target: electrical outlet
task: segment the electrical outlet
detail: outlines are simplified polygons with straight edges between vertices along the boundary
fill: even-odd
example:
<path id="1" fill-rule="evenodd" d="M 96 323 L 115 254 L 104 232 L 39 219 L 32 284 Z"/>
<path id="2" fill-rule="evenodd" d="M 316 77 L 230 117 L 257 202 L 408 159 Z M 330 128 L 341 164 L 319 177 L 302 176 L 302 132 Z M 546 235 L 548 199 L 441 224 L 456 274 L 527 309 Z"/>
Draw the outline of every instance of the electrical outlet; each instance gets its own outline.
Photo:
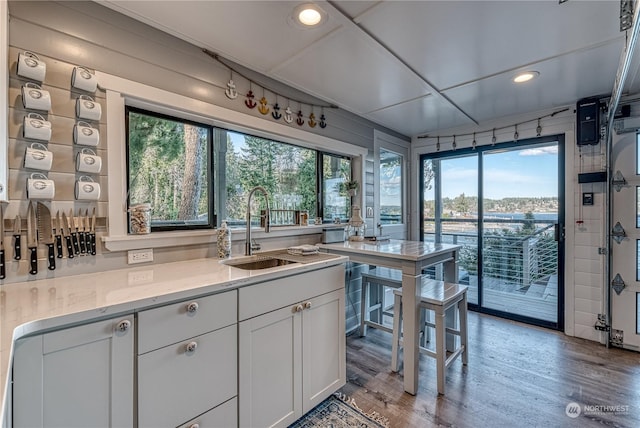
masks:
<path id="1" fill-rule="evenodd" d="M 133 264 L 151 262 L 153 261 L 153 249 L 141 249 L 137 250 L 132 250 L 128 251 L 128 264 Z"/>

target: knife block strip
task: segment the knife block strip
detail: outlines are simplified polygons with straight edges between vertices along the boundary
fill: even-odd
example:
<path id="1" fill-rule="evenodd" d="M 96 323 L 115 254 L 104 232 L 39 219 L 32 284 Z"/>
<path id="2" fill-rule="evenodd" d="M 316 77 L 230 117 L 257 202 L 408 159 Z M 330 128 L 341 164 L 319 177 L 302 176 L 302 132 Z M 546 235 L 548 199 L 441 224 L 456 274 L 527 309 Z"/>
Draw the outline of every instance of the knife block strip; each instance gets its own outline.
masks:
<path id="1" fill-rule="evenodd" d="M 14 219 L 4 219 L 4 225 L 5 235 L 11 235 L 13 232 L 14 223 Z M 96 217 L 96 230 L 105 229 L 107 224 L 107 217 Z M 21 222 L 20 229 L 21 234 L 26 234 L 27 230 L 27 222 L 26 218 L 21 218 Z M 56 232 L 57 235 L 57 229 Z"/>

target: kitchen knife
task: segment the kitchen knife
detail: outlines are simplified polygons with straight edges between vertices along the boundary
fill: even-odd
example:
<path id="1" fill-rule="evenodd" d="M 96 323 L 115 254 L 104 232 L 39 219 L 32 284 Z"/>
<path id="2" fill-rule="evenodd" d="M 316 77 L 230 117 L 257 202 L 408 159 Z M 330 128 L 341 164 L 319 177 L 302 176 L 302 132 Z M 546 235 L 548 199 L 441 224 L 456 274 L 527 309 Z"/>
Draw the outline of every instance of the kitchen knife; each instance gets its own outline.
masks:
<path id="1" fill-rule="evenodd" d="M 47 256 L 48 262 L 48 270 L 56 270 L 55 260 L 54 243 L 54 238 L 52 230 L 52 221 L 49 209 L 42 203 L 38 201 L 37 206 L 38 230 L 39 240 L 43 242 L 48 248 Z"/>
<path id="2" fill-rule="evenodd" d="M 13 235 L 14 239 L 14 260 L 21 260 L 21 219 L 20 215 L 17 215 L 14 220 Z"/>
<path id="3" fill-rule="evenodd" d="M 0 202 L 0 279 L 4 279 L 6 275 L 5 263 L 4 240 L 4 217 L 2 204 Z"/>
<path id="4" fill-rule="evenodd" d="M 96 242 L 95 225 L 96 221 L 95 206 L 93 209 L 90 226 L 89 232 L 90 242 L 90 250 L 91 255 L 96 255 Z M 87 216 L 88 214 L 88 209 L 87 211 Z"/>
<path id="5" fill-rule="evenodd" d="M 78 228 L 78 223 L 77 218 L 74 218 L 73 209 L 70 209 L 69 217 L 68 219 L 69 223 L 68 223 L 70 231 L 72 243 L 73 243 L 73 251 L 76 256 L 80 253 L 80 248 L 77 234 Z M 73 220 L 73 225 L 72 223 Z"/>
<path id="6" fill-rule="evenodd" d="M 57 258 L 61 258 L 63 257 L 62 234 L 62 224 L 59 211 L 57 211 L 56 218 L 56 223 L 54 228 L 55 234 L 56 245 L 57 253 Z"/>
<path id="7" fill-rule="evenodd" d="M 70 259 L 74 258 L 74 252 L 70 230 L 71 221 L 67 218 L 66 213 L 62 212 L 62 218 L 63 222 L 61 225 L 62 233 L 64 237 L 68 253 L 68 258 Z"/>
<path id="8" fill-rule="evenodd" d="M 30 267 L 29 274 L 36 275 L 38 271 L 37 258 L 37 245 L 36 214 L 31 201 L 30 201 L 28 206 L 27 225 L 27 245 L 30 252 Z"/>
<path id="9" fill-rule="evenodd" d="M 78 231 L 79 244 L 80 248 L 80 253 L 84 255 L 87 253 L 86 237 L 85 228 L 85 220 L 82 216 L 80 209 L 76 218 L 76 227 Z"/>

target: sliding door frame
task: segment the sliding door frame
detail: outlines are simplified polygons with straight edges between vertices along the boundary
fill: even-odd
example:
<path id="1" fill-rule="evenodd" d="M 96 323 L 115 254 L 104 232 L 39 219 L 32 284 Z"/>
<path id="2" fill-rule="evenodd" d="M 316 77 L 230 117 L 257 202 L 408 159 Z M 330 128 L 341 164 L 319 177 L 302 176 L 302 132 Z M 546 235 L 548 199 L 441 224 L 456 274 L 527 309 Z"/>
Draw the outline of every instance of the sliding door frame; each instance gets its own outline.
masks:
<path id="1" fill-rule="evenodd" d="M 428 159 L 435 160 L 441 160 L 454 157 L 476 155 L 478 162 L 478 237 L 478 260 L 483 261 L 484 228 L 481 223 L 484 218 L 483 159 L 483 153 L 502 149 L 507 150 L 517 148 L 521 148 L 554 142 L 558 143 L 558 249 L 558 293 L 557 322 L 553 322 L 483 307 L 482 281 L 483 275 L 483 263 L 478 263 L 478 304 L 469 304 L 469 309 L 479 312 L 543 327 L 564 331 L 565 269 L 565 198 L 565 134 L 553 135 L 491 145 L 432 153 L 427 153 L 420 155 L 419 168 L 419 240 L 424 241 L 424 225 L 425 221 L 424 212 L 424 161 Z M 435 240 L 440 240 L 438 235 Z"/>

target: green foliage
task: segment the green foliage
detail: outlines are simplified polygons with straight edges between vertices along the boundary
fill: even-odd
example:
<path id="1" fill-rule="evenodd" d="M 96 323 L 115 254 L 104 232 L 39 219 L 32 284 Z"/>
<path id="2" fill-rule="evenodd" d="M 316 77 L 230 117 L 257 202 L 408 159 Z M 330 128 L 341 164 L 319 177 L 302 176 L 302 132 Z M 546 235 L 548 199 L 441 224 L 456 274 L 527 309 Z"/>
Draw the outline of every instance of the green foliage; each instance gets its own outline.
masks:
<path id="1" fill-rule="evenodd" d="M 316 214 L 316 152 L 311 150 L 252 136 L 245 135 L 243 149 L 237 152 L 229 138 L 227 144 L 227 167 L 226 171 L 227 191 L 227 214 L 230 219 L 244 219 L 247 193 L 255 186 L 263 186 L 269 193 L 271 207 L 308 210 L 311 218 Z M 256 198 L 258 209 L 265 208 L 264 201 L 260 198 Z"/>

